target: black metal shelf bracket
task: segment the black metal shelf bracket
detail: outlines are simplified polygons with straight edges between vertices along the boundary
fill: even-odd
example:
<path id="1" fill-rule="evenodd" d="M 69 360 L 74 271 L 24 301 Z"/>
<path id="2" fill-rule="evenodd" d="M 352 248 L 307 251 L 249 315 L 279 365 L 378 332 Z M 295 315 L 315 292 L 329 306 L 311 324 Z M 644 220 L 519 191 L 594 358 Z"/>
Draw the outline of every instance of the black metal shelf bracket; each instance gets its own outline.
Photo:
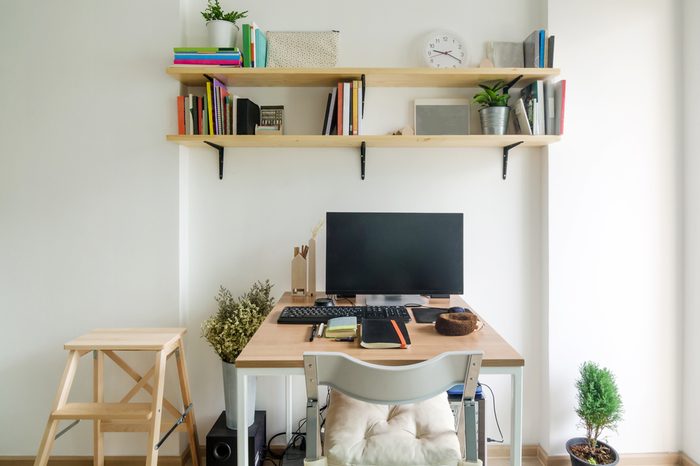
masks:
<path id="1" fill-rule="evenodd" d="M 509 153 L 510 150 L 516 147 L 524 142 L 525 141 L 520 141 L 503 147 L 503 156 L 502 175 L 502 179 L 505 180 L 506 178 L 507 172 L 507 168 Z"/>
<path id="2" fill-rule="evenodd" d="M 366 165 L 366 142 L 362 141 L 360 148 L 361 173 L 361 179 L 363 180 L 365 179 Z"/>
<path id="3" fill-rule="evenodd" d="M 219 179 L 222 180 L 223 178 L 224 156 L 224 147 L 209 141 L 204 141 L 204 143 L 212 147 L 218 151 L 219 159 Z"/>

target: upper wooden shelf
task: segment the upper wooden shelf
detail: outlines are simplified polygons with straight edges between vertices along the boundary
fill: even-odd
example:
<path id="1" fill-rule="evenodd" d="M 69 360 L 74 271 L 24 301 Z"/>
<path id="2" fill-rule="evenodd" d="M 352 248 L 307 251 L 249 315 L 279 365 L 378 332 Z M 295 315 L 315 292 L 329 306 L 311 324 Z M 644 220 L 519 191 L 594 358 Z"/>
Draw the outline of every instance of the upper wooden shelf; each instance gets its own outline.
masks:
<path id="1" fill-rule="evenodd" d="M 473 87 L 483 82 L 498 80 L 509 81 L 520 75 L 524 76 L 518 83 L 518 87 L 526 85 L 535 80 L 545 79 L 559 75 L 559 69 L 553 68 L 473 68 L 451 69 L 413 68 L 326 68 L 322 69 L 308 68 L 243 68 L 216 66 L 172 65 L 167 68 L 167 74 L 188 86 L 200 86 L 206 83 L 205 74 L 217 78 L 228 86 L 249 87 L 323 87 L 336 85 L 338 81 L 358 79 L 364 74 L 367 86 L 374 87 Z"/>
<path id="2" fill-rule="evenodd" d="M 312 135 L 226 135 L 205 136 L 199 135 L 168 135 L 166 140 L 190 147 L 209 147 L 203 141 L 208 141 L 223 147 L 359 147 L 364 141 L 368 147 L 503 147 L 523 140 L 522 146 L 535 147 L 545 146 L 560 140 L 560 136 L 496 135 L 460 135 L 408 136 L 381 135 L 332 136 Z"/>

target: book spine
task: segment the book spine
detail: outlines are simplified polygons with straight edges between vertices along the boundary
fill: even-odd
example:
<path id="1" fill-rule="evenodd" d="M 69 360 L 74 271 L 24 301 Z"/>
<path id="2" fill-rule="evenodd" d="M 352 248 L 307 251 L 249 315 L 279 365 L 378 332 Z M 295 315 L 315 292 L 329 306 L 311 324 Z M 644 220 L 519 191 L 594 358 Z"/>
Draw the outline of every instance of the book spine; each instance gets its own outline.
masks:
<path id="1" fill-rule="evenodd" d="M 251 67 L 255 68 L 259 66 L 256 65 L 256 52 L 255 54 L 256 33 L 258 26 L 254 23 L 252 23 L 250 33 L 250 47 L 251 63 Z"/>
<path id="2" fill-rule="evenodd" d="M 352 134 L 357 136 L 358 132 L 358 115 L 359 115 L 358 111 L 359 107 L 358 102 L 358 90 L 360 86 L 360 81 L 353 81 L 353 93 L 352 104 L 353 106 L 352 111 L 353 119 L 352 117 L 353 129 Z"/>
<path id="3" fill-rule="evenodd" d="M 563 136 L 564 132 L 565 107 L 566 93 L 566 80 L 560 80 L 561 90 L 560 92 L 561 96 L 561 103 L 559 107 L 559 120 L 558 118 L 559 125 L 559 129 L 558 134 Z"/>
<path id="4" fill-rule="evenodd" d="M 203 131 L 203 102 L 204 98 L 200 96 L 197 100 L 198 107 L 197 111 L 198 119 L 198 134 L 204 134 Z"/>
<path id="5" fill-rule="evenodd" d="M 327 102 L 326 107 L 324 114 L 324 119 L 322 128 L 321 135 L 326 135 L 328 130 L 330 119 L 330 111 L 331 105 L 332 93 L 329 93 L 327 98 Z"/>
<path id="6" fill-rule="evenodd" d="M 358 106 L 357 129 L 357 134 L 361 135 L 363 132 L 363 91 L 360 80 L 358 88 Z"/>
<path id="7" fill-rule="evenodd" d="M 338 89 L 337 93 L 338 97 L 337 114 L 337 134 L 342 136 L 343 122 L 343 93 L 344 87 L 342 82 L 338 82 Z"/>
<path id="8" fill-rule="evenodd" d="M 238 66 L 242 65 L 240 60 L 232 60 L 210 59 L 205 60 L 197 59 L 189 59 L 183 60 L 179 59 L 175 59 L 172 64 L 181 65 L 196 65 L 194 64 L 203 65 L 217 65 Z"/>
<path id="9" fill-rule="evenodd" d="M 250 32 L 251 27 L 250 24 L 242 24 L 242 30 L 243 48 L 242 52 L 243 56 L 243 67 L 250 67 L 251 65 L 250 47 L 251 41 L 250 42 L 251 30 Z"/>
<path id="10" fill-rule="evenodd" d="M 177 103 L 178 125 L 178 134 L 181 135 L 187 134 L 185 132 L 185 96 L 177 96 Z"/>
<path id="11" fill-rule="evenodd" d="M 343 97 L 344 95 L 343 104 L 343 135 L 350 135 L 350 101 L 351 97 L 350 90 L 350 83 L 346 82 L 347 83 L 343 83 Z"/>
<path id="12" fill-rule="evenodd" d="M 545 35 L 545 31 L 540 29 L 539 34 L 539 39 L 538 43 L 539 49 L 539 61 L 538 63 L 540 68 L 544 68 L 545 62 L 545 42 L 546 40 Z"/>
<path id="13" fill-rule="evenodd" d="M 214 135 L 213 120 L 213 103 L 212 88 L 212 84 L 209 80 L 206 84 L 207 97 L 208 119 L 208 126 L 210 135 Z"/>

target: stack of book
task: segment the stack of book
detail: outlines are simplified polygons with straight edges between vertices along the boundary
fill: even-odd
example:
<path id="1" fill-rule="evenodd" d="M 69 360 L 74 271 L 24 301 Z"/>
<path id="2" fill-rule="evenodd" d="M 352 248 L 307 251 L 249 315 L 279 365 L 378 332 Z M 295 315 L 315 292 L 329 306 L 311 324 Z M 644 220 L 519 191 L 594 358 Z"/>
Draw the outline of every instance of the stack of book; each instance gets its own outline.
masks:
<path id="1" fill-rule="evenodd" d="M 242 65 L 242 59 L 241 52 L 236 48 L 197 47 L 178 47 L 174 49 L 174 64 L 207 65 L 221 65 L 239 67 Z"/>
<path id="2" fill-rule="evenodd" d="M 554 52 L 555 36 L 551 35 L 547 35 L 547 31 L 543 30 L 536 30 L 532 33 L 523 41 L 524 63 L 524 67 L 535 68 L 552 68 L 554 63 Z"/>
<path id="3" fill-rule="evenodd" d="M 243 67 L 264 68 L 267 64 L 267 41 L 265 33 L 254 23 L 250 24 L 242 24 L 242 30 L 243 48 L 242 52 L 243 58 Z"/>
<path id="4" fill-rule="evenodd" d="M 535 135 L 561 135 L 564 131 L 564 115 L 566 92 L 566 80 L 562 80 L 555 83 L 540 80 L 532 83 L 521 90 L 520 96 L 512 106 L 514 117 L 515 130 L 518 134 Z"/>
<path id="5" fill-rule="evenodd" d="M 331 91 L 328 96 L 322 131 L 321 135 L 354 135 L 363 134 L 362 129 L 362 124 L 364 111 L 364 88 L 363 81 L 357 80 L 346 82 L 339 82 L 336 88 Z"/>
<path id="6" fill-rule="evenodd" d="M 238 97 L 229 93 L 225 85 L 215 78 L 207 78 L 205 95 L 195 95 L 177 96 L 178 128 L 178 135 L 229 135 L 236 134 L 237 128 L 235 115 Z"/>

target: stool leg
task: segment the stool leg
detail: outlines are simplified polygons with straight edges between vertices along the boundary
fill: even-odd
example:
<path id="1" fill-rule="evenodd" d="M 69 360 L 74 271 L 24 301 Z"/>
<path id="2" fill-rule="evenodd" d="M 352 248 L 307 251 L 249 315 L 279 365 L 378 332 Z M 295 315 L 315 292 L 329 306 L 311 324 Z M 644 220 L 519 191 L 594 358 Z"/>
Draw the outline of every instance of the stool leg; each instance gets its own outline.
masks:
<path id="1" fill-rule="evenodd" d="M 100 403 L 104 402 L 103 387 L 103 367 L 104 355 L 102 351 L 94 350 L 93 353 L 94 362 L 93 367 L 93 398 L 95 402 Z M 94 466 L 104 466 L 103 433 L 101 429 L 101 420 L 97 419 L 93 421 L 93 462 Z"/>
<path id="2" fill-rule="evenodd" d="M 192 402 L 188 379 L 184 349 L 184 345 L 182 339 L 180 338 L 176 355 L 177 366 L 182 399 L 185 408 Z M 198 437 L 193 407 L 185 419 L 187 430 L 192 461 L 192 466 L 199 466 L 199 450 Z"/>
<path id="3" fill-rule="evenodd" d="M 46 466 L 48 462 L 50 454 L 54 441 L 58 420 L 54 419 L 53 412 L 65 406 L 77 368 L 78 361 L 80 357 L 79 353 L 75 350 L 71 350 L 68 355 L 68 359 L 52 406 L 52 411 L 49 417 L 40 445 L 34 464 L 34 466 Z"/>
<path id="4" fill-rule="evenodd" d="M 165 381 L 165 372 L 167 357 L 164 351 L 157 351 L 155 361 L 154 384 L 152 397 L 151 412 L 152 412 L 151 425 L 147 447 L 148 448 L 146 466 L 156 466 L 158 459 L 158 450 L 155 449 L 155 445 L 158 443 L 160 434 L 163 404 L 164 387 Z"/>

